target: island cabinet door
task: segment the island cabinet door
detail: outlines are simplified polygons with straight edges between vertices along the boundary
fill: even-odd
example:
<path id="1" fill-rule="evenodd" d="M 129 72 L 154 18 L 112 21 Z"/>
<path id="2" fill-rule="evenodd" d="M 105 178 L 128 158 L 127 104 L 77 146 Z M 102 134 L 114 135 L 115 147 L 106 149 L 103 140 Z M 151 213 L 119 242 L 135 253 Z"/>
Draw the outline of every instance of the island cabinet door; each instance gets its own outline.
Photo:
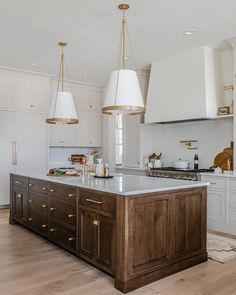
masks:
<path id="1" fill-rule="evenodd" d="M 174 209 L 175 207 L 174 222 L 174 230 L 173 234 L 175 243 L 174 250 L 174 255 L 176 260 L 186 258 L 202 252 L 203 254 L 206 250 L 206 201 L 205 190 L 194 190 L 189 192 L 175 193 L 175 202 Z"/>
<path id="2" fill-rule="evenodd" d="M 16 221 L 25 225 L 27 225 L 28 221 L 28 194 L 27 190 L 22 189 L 14 187 L 13 190 L 13 217 Z"/>
<path id="3" fill-rule="evenodd" d="M 141 272 L 150 270 L 153 268 L 157 269 L 172 263 L 171 223 L 171 195 L 167 194 L 151 197 L 140 197 L 134 198 L 129 201 L 129 254 L 130 259 L 129 266 L 129 271 L 130 275 L 135 275 Z"/>

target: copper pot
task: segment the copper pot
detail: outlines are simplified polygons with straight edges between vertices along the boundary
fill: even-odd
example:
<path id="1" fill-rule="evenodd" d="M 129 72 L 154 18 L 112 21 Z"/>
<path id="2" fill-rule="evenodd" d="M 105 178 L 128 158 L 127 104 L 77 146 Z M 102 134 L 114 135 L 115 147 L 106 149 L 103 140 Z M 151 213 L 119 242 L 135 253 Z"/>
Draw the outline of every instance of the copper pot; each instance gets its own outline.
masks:
<path id="1" fill-rule="evenodd" d="M 70 160 L 72 165 L 81 164 L 85 164 L 86 162 L 86 156 L 82 154 L 72 154 L 70 158 L 68 158 L 69 162 Z"/>

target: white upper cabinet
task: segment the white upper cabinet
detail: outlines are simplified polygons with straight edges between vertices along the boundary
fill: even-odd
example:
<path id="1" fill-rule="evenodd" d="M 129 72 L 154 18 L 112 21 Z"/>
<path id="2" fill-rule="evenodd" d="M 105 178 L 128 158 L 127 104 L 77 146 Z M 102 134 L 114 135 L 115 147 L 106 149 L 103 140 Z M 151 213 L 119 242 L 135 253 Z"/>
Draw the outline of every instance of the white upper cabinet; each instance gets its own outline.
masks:
<path id="1" fill-rule="evenodd" d="M 31 100 L 31 80 L 27 79 L 20 78 L 16 78 L 13 82 L 13 88 L 14 94 L 15 108 L 18 110 L 27 110 L 30 108 Z"/>
<path id="2" fill-rule="evenodd" d="M 76 100 L 76 104 L 79 110 L 92 111 L 101 112 L 102 106 L 102 98 L 103 92 L 102 94 L 101 88 L 90 86 L 92 87 L 87 86 L 83 86 L 79 88 L 77 87 L 75 92 L 76 96 L 75 95 Z"/>
<path id="3" fill-rule="evenodd" d="M 52 146 L 76 146 L 77 144 L 76 137 L 77 139 L 77 125 L 68 125 L 58 124 L 53 124 L 48 126 L 49 130 L 49 145 Z"/>
<path id="4" fill-rule="evenodd" d="M 215 117 L 217 113 L 218 106 L 222 105 L 223 90 L 220 72 L 221 72 L 219 51 L 207 47 L 202 47 L 162 60 L 158 61 L 152 64 L 148 93 L 145 119 L 145 123 L 163 122 L 185 120 Z"/>
<path id="5" fill-rule="evenodd" d="M 4 75 L 0 75 L 0 108 L 3 109 L 9 109 L 13 108 L 13 99 L 12 82 L 12 77 L 10 76 Z"/>
<path id="6" fill-rule="evenodd" d="M 31 83 L 31 94 L 30 109 L 31 109 L 35 112 L 46 112 L 47 108 L 48 98 L 49 93 L 48 92 L 48 81 L 42 80 L 32 80 Z"/>

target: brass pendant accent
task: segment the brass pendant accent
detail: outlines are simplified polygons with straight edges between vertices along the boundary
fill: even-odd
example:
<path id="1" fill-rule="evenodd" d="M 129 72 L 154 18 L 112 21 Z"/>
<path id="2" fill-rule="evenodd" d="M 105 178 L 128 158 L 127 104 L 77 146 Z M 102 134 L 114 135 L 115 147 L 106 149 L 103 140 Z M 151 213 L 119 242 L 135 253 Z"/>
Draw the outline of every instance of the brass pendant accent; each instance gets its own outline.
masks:
<path id="1" fill-rule="evenodd" d="M 78 119 L 68 118 L 48 118 L 47 120 L 46 118 L 46 123 L 51 124 L 78 124 L 79 122 L 79 120 Z"/>
<path id="2" fill-rule="evenodd" d="M 102 113 L 105 114 L 111 115 L 113 114 L 112 111 L 121 111 L 122 114 L 122 111 L 126 111 L 128 110 L 133 112 L 127 114 L 130 115 L 134 115 L 143 114 L 145 111 L 145 107 L 135 106 L 124 106 L 119 105 L 115 106 L 107 106 L 102 108 Z"/>
<path id="3" fill-rule="evenodd" d="M 61 40 L 58 44 L 58 45 L 63 47 L 68 45 L 67 44 L 67 43 L 62 41 Z"/>
<path id="4" fill-rule="evenodd" d="M 130 6 L 128 4 L 122 3 L 118 5 L 118 8 L 121 10 L 125 10 L 129 9 Z"/>

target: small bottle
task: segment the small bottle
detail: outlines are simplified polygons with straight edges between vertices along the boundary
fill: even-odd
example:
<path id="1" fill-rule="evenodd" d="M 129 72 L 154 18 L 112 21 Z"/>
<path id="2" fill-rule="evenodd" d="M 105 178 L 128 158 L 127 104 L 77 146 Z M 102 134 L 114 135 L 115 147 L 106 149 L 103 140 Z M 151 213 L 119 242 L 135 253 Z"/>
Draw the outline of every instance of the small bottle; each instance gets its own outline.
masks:
<path id="1" fill-rule="evenodd" d="M 109 168 L 107 163 L 105 164 L 104 165 L 104 177 L 108 177 L 109 175 Z"/>
<path id="2" fill-rule="evenodd" d="M 97 160 L 96 175 L 100 177 L 103 177 L 104 176 L 104 172 L 103 167 L 102 159 L 98 158 Z"/>
<path id="3" fill-rule="evenodd" d="M 195 154 L 194 159 L 194 170 L 197 170 L 199 166 L 198 163 L 198 156 L 199 155 Z"/>

